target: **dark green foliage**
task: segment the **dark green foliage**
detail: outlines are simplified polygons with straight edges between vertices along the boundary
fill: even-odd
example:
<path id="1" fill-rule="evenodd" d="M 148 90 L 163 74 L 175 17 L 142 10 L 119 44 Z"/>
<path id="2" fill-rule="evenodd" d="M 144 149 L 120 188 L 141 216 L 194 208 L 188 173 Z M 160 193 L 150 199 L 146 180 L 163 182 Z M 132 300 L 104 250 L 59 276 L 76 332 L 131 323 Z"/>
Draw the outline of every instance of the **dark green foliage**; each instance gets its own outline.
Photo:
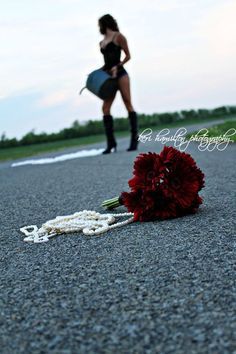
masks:
<path id="1" fill-rule="evenodd" d="M 181 115 L 183 118 L 184 119 L 193 119 L 198 118 L 198 111 L 192 110 L 183 110 L 182 112 L 181 110 Z"/>
<path id="2" fill-rule="evenodd" d="M 114 121 L 114 125 L 116 130 L 119 131 L 124 131 L 128 130 L 129 126 L 129 123 L 127 118 L 116 118 Z M 102 134 L 104 131 L 103 126 L 102 128 Z"/>
<path id="3" fill-rule="evenodd" d="M 235 114 L 236 112 L 236 106 L 229 106 L 227 107 L 228 109 L 228 113 L 231 114 Z"/>
<path id="4" fill-rule="evenodd" d="M 227 107 L 223 106 L 221 107 L 220 107 L 213 109 L 212 113 L 213 113 L 214 116 L 219 116 L 228 114 L 228 110 Z"/>
<path id="5" fill-rule="evenodd" d="M 202 109 L 200 109 L 196 112 L 198 113 L 198 117 L 201 119 L 208 118 L 212 116 L 212 110 Z"/>
<path id="6" fill-rule="evenodd" d="M 171 113 L 161 113 L 163 114 L 159 114 L 159 117 L 160 123 L 164 124 L 168 124 L 174 122 L 175 120 L 175 116 Z"/>
<path id="7" fill-rule="evenodd" d="M 0 148 L 4 148 L 31 145 L 41 143 L 45 143 L 77 138 L 93 136 L 94 135 L 104 134 L 104 129 L 102 120 L 90 120 L 84 124 L 80 124 L 76 119 L 71 126 L 71 127 L 63 129 L 57 133 L 50 133 L 48 134 L 44 132 L 37 134 L 33 130 L 28 133 L 19 140 L 15 138 L 9 140 L 3 132 L 0 141 Z M 158 126 L 183 121 L 181 122 L 199 119 L 205 119 L 217 117 L 223 117 L 232 115 L 236 113 L 236 106 L 223 106 L 210 110 L 206 109 L 192 110 L 183 110 L 179 112 L 156 113 L 150 114 L 138 114 L 139 128 L 145 128 Z M 128 118 L 116 118 L 114 121 L 114 126 L 117 131 L 126 131 L 130 129 Z"/>

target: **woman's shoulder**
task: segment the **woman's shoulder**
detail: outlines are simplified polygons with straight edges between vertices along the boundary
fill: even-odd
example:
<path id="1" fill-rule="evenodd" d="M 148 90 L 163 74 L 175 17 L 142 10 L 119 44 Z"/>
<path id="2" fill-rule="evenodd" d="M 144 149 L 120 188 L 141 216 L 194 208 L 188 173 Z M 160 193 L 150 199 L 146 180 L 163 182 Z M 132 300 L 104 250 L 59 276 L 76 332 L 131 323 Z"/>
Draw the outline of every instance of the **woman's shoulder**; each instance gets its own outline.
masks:
<path id="1" fill-rule="evenodd" d="M 121 45 L 125 42 L 127 41 L 127 40 L 124 34 L 120 32 L 117 32 L 117 34 L 115 38 L 116 38 L 117 43 Z"/>
<path id="2" fill-rule="evenodd" d="M 122 39 L 126 38 L 124 34 L 120 32 L 117 31 L 116 34 L 117 32 L 116 38 L 118 39 Z"/>

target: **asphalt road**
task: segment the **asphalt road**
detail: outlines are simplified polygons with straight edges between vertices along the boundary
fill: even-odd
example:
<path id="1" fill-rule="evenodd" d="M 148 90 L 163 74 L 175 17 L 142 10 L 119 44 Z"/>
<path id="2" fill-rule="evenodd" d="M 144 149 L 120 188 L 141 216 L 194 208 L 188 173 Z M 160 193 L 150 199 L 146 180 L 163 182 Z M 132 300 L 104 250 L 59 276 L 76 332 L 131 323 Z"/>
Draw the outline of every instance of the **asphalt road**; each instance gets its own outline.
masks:
<path id="1" fill-rule="evenodd" d="M 197 214 L 162 222 L 136 223 L 111 231 L 98 237 L 87 237 L 81 234 L 61 235 L 42 245 L 25 243 L 19 230 L 22 226 L 42 223 L 59 215 L 71 214 L 79 210 L 90 209 L 105 212 L 100 206 L 103 200 L 117 195 L 128 188 L 127 181 L 132 175 L 133 160 L 139 152 L 155 151 L 160 152 L 162 143 L 154 141 L 140 144 L 138 152 L 125 152 L 129 139 L 123 138 L 118 141 L 118 153 L 83 158 L 52 164 L 11 168 L 9 161 L 0 165 L 0 224 L 1 247 L 0 252 L 1 267 L 0 280 L 0 354 L 53 353 L 57 354 L 118 353 L 150 353 L 213 354 L 236 353 L 236 291 L 235 258 L 236 239 L 235 234 L 235 159 L 236 145 L 230 145 L 223 151 L 200 152 L 196 143 L 191 143 L 186 151 L 192 155 L 206 176 L 206 187 L 201 191 L 204 201 Z M 95 144 L 89 147 L 101 147 L 105 144 Z M 126 211 L 122 206 L 116 212 Z"/>

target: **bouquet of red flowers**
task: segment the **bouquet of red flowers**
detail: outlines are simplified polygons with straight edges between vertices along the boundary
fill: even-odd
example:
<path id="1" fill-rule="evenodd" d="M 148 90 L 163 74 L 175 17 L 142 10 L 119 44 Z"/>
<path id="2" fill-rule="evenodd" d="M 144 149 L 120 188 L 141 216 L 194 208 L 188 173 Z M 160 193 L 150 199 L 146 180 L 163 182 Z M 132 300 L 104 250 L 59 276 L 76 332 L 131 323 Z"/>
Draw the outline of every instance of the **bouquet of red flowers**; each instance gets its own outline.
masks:
<path id="1" fill-rule="evenodd" d="M 104 201 L 101 205 L 109 209 L 112 209 L 124 204 L 128 211 L 134 213 L 134 221 L 145 221 L 162 220 L 181 216 L 196 212 L 200 204 L 202 204 L 202 198 L 197 194 L 204 186 L 204 175 L 201 170 L 197 167 L 196 163 L 190 154 L 180 151 L 175 148 L 169 146 L 165 146 L 160 154 L 150 152 L 146 153 L 142 153 L 137 156 L 134 162 L 133 176 L 128 182 L 131 192 L 123 192 L 117 197 Z"/>

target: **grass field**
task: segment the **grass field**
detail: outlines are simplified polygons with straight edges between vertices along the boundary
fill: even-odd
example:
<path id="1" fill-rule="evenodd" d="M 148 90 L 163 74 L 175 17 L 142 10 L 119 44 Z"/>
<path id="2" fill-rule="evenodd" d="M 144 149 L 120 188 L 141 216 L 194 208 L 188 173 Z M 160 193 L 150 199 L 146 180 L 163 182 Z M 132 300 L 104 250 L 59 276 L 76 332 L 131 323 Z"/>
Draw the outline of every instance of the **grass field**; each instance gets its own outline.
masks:
<path id="1" fill-rule="evenodd" d="M 40 154 L 50 152 L 59 151 L 69 147 L 81 146 L 104 141 L 106 135 L 102 134 L 100 135 L 95 135 L 91 136 L 65 140 L 53 142 L 16 147 L 8 148 L 0 148 L 0 161 L 15 160 L 24 157 L 34 156 Z M 225 118 L 223 117 L 214 117 L 216 118 L 200 119 L 190 119 L 184 122 L 180 121 L 168 124 L 159 125 L 150 127 L 154 130 L 159 130 L 164 128 L 168 128 L 175 127 L 197 123 L 203 123 L 207 121 Z M 129 135 L 131 133 L 128 131 L 115 131 L 115 135 L 118 137 L 124 137 Z M 144 128 L 140 128 L 140 130 L 144 130 Z"/>
<path id="2" fill-rule="evenodd" d="M 223 136 L 228 130 L 233 128 L 234 129 L 236 130 L 236 120 L 231 120 L 233 121 L 227 121 L 221 124 L 216 125 L 210 128 L 208 128 L 207 137 L 216 137 Z M 236 140 L 236 134 L 235 134 L 229 137 L 235 144 Z M 190 134 L 187 134 L 186 138 L 189 138 L 194 135 L 198 133 L 196 132 L 194 132 Z M 200 134 L 199 136 L 201 136 Z"/>

